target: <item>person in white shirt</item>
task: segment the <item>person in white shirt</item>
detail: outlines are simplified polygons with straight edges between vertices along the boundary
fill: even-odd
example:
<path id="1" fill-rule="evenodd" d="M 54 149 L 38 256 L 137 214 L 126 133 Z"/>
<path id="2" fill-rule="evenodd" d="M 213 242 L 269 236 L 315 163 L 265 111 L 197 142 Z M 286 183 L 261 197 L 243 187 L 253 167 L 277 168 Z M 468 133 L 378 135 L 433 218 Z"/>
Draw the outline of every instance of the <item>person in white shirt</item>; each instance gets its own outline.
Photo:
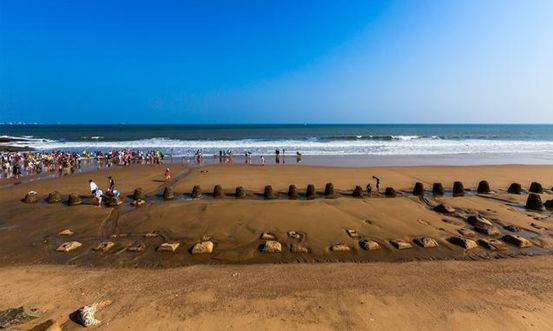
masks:
<path id="1" fill-rule="evenodd" d="M 92 179 L 89 179 L 90 192 L 94 195 L 95 195 L 95 191 L 98 190 L 98 186 L 97 185 Z"/>

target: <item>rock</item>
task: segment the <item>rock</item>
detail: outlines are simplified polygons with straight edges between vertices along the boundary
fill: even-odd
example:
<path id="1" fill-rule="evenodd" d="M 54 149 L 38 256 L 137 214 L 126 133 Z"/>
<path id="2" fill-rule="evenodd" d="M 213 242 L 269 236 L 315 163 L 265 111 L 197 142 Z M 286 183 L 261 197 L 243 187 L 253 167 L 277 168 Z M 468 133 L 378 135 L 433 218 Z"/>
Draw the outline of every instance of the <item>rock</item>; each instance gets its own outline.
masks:
<path id="1" fill-rule="evenodd" d="M 61 195 L 58 191 L 54 191 L 54 192 L 49 193 L 48 198 L 48 200 L 47 200 L 49 204 L 60 203 L 62 199 L 61 196 Z"/>
<path id="2" fill-rule="evenodd" d="M 363 195 L 363 190 L 361 186 L 356 186 L 353 191 L 352 195 L 356 198 L 362 198 L 364 194 Z"/>
<path id="3" fill-rule="evenodd" d="M 500 234 L 499 230 L 494 226 L 492 225 L 486 225 L 482 224 L 478 223 L 480 224 L 474 226 L 474 229 L 479 232 L 486 235 L 491 236 L 496 236 Z"/>
<path id="4" fill-rule="evenodd" d="M 510 224 L 512 225 L 508 225 L 504 226 L 504 230 L 505 229 L 512 232 L 520 232 L 521 230 L 518 226 L 514 225 Z"/>
<path id="5" fill-rule="evenodd" d="M 356 230 L 351 229 L 347 229 L 346 232 L 348 235 L 350 237 L 354 239 L 359 238 L 359 235 Z"/>
<path id="6" fill-rule="evenodd" d="M 517 183 L 512 183 L 509 187 L 508 189 L 508 193 L 513 194 L 521 195 L 522 189 L 521 184 Z"/>
<path id="7" fill-rule="evenodd" d="M 298 194 L 296 186 L 292 184 L 292 185 L 289 186 L 288 193 L 288 198 L 291 199 L 298 199 Z"/>
<path id="8" fill-rule="evenodd" d="M 74 206 L 79 205 L 83 202 L 82 201 L 79 195 L 74 193 L 70 193 L 68 197 L 68 205 L 70 206 Z"/>
<path id="9" fill-rule="evenodd" d="M 336 196 L 336 195 L 333 184 L 331 183 L 327 183 L 325 187 L 325 197 L 330 198 L 332 198 Z"/>
<path id="10" fill-rule="evenodd" d="M 264 198 L 268 200 L 273 199 L 274 199 L 273 189 L 271 185 L 266 185 L 264 189 L 264 193 L 263 194 Z"/>
<path id="11" fill-rule="evenodd" d="M 387 197 L 396 197 L 397 194 L 396 193 L 395 189 L 392 187 L 387 187 L 385 190 L 384 195 Z"/>
<path id="12" fill-rule="evenodd" d="M 221 185 L 215 185 L 213 191 L 213 198 L 217 199 L 221 199 L 224 198 L 224 194 Z"/>
<path id="13" fill-rule="evenodd" d="M 541 194 L 543 193 L 543 188 L 541 184 L 537 182 L 532 182 L 529 189 L 529 192 Z"/>
<path id="14" fill-rule="evenodd" d="M 22 201 L 25 203 L 34 203 L 38 202 L 38 196 L 37 192 L 33 191 L 28 191 Z"/>
<path id="15" fill-rule="evenodd" d="M 444 189 L 442 184 L 440 183 L 434 183 L 433 186 L 432 191 L 433 195 L 438 196 L 443 196 L 444 194 Z"/>
<path id="16" fill-rule="evenodd" d="M 542 211 L 544 210 L 544 206 L 541 199 L 540 195 L 532 193 L 531 192 L 528 196 L 526 204 L 526 208 L 531 210 Z"/>
<path id="17" fill-rule="evenodd" d="M 414 240 L 416 244 L 424 248 L 431 248 L 438 247 L 439 245 L 437 241 L 435 239 L 427 237 L 422 237 Z"/>
<path id="18" fill-rule="evenodd" d="M 148 232 L 143 235 L 146 238 L 155 238 L 159 236 L 159 233 L 157 232 Z"/>
<path id="19" fill-rule="evenodd" d="M 171 187 L 165 187 L 163 194 L 163 199 L 167 201 L 168 200 L 173 200 L 175 198 L 174 193 Z"/>
<path id="20" fill-rule="evenodd" d="M 11 308 L 1 311 L 0 312 L 0 329 L 5 328 L 11 327 L 15 325 L 23 324 L 40 317 L 45 313 L 37 308 L 31 308 L 23 306 L 16 308 Z"/>
<path id="21" fill-rule="evenodd" d="M 456 236 L 448 238 L 448 241 L 453 244 L 460 246 L 467 250 L 472 249 L 477 247 L 477 243 L 474 240 Z"/>
<path id="22" fill-rule="evenodd" d="M 381 248 L 380 244 L 378 242 L 371 240 L 361 240 L 359 243 L 360 247 L 364 249 L 365 250 L 371 251 L 372 250 L 377 250 Z"/>
<path id="23" fill-rule="evenodd" d="M 465 192 L 463 183 L 459 181 L 455 181 L 453 187 L 453 196 L 456 197 L 460 197 L 465 195 Z"/>
<path id="24" fill-rule="evenodd" d="M 491 192 L 489 184 L 487 181 L 483 180 L 484 181 L 480 181 L 478 186 L 477 189 L 477 193 L 482 194 L 486 194 Z"/>
<path id="25" fill-rule="evenodd" d="M 113 242 L 109 241 L 105 241 L 100 243 L 95 247 L 92 249 L 95 251 L 105 252 L 112 248 L 115 244 Z"/>
<path id="26" fill-rule="evenodd" d="M 101 321 L 95 318 L 95 315 L 98 311 L 106 306 L 111 304 L 111 301 L 107 300 L 109 301 L 104 301 L 96 303 L 86 306 L 82 307 L 76 311 L 70 316 L 72 320 L 81 325 L 85 327 L 97 326 L 101 324 Z"/>
<path id="27" fill-rule="evenodd" d="M 538 224 L 534 223 L 531 223 L 530 225 L 535 228 L 539 230 L 543 230 L 543 229 L 547 230 L 547 228 Z"/>
<path id="28" fill-rule="evenodd" d="M 287 231 L 287 235 L 292 239 L 301 240 L 303 237 L 304 236 L 300 233 L 295 231 L 289 231 L 288 233 Z"/>
<path id="29" fill-rule="evenodd" d="M 306 199 L 311 200 L 315 199 L 316 198 L 316 194 L 315 187 L 313 184 L 309 184 L 307 187 L 306 192 Z"/>
<path id="30" fill-rule="evenodd" d="M 297 243 L 293 243 L 292 245 L 291 243 L 290 249 L 292 253 L 309 253 L 309 248 L 308 248 L 305 246 Z"/>
<path id="31" fill-rule="evenodd" d="M 264 243 L 262 251 L 265 253 L 281 253 L 282 249 L 282 246 L 280 242 L 273 240 L 269 240 Z"/>
<path id="32" fill-rule="evenodd" d="M 194 245 L 192 249 L 192 253 L 193 255 L 202 254 L 210 254 L 212 253 L 214 248 L 214 244 L 213 242 L 208 240 L 209 241 L 203 241 Z"/>
<path id="33" fill-rule="evenodd" d="M 74 234 L 74 232 L 69 229 L 66 229 L 61 231 L 57 234 L 59 235 L 66 236 L 70 236 Z"/>
<path id="34" fill-rule="evenodd" d="M 423 183 L 419 182 L 417 182 L 414 187 L 413 191 L 413 195 L 418 196 L 424 196 L 424 187 Z"/>
<path id="35" fill-rule="evenodd" d="M 483 247 L 490 250 L 506 250 L 507 248 L 506 244 L 503 242 L 499 240 L 493 239 L 483 238 L 478 240 L 478 244 L 479 244 Z"/>
<path id="36" fill-rule="evenodd" d="M 467 222 L 472 225 L 475 226 L 493 226 L 493 225 L 490 221 L 483 217 L 479 215 L 472 215 L 467 218 Z"/>
<path id="37" fill-rule="evenodd" d="M 158 247 L 158 251 L 161 252 L 175 252 L 180 245 L 181 244 L 177 242 L 171 243 L 167 243 L 167 242 L 162 244 Z"/>
<path id="38" fill-rule="evenodd" d="M 553 200 L 548 200 L 544 203 L 544 207 L 549 209 L 553 209 Z"/>
<path id="39" fill-rule="evenodd" d="M 201 194 L 202 195 L 200 186 L 197 185 L 193 187 L 191 194 L 191 198 L 196 199 L 197 199 L 201 198 Z"/>
<path id="40" fill-rule="evenodd" d="M 51 319 L 50 319 L 32 328 L 31 331 L 62 331 L 62 328 L 60 324 L 55 321 Z"/>
<path id="41" fill-rule="evenodd" d="M 134 243 L 128 247 L 127 246 L 127 251 L 132 252 L 142 252 L 146 248 L 145 244 L 138 242 L 139 243 Z"/>
<path id="42" fill-rule="evenodd" d="M 394 240 L 390 240 L 390 244 L 396 248 L 401 250 L 402 249 L 407 249 L 412 248 L 412 247 L 411 243 L 408 242 L 401 239 L 392 239 Z"/>
<path id="43" fill-rule="evenodd" d="M 472 230 L 467 228 L 462 228 L 457 230 L 460 234 L 466 237 L 473 237 L 477 234 Z"/>
<path id="44" fill-rule="evenodd" d="M 118 206 L 122 204 L 122 202 L 118 196 L 112 196 L 107 198 L 107 205 L 110 207 L 114 207 Z"/>
<path id="45" fill-rule="evenodd" d="M 144 201 L 146 200 L 146 196 L 144 190 L 141 188 L 136 188 L 134 191 L 133 196 L 133 200 L 136 201 Z"/>
<path id="46" fill-rule="evenodd" d="M 519 247 L 520 248 L 526 248 L 532 246 L 532 243 L 527 239 L 519 235 L 511 234 L 513 235 L 506 235 L 501 239 L 504 241 L 511 244 Z"/>
<path id="47" fill-rule="evenodd" d="M 145 201 L 143 200 L 133 200 L 131 203 L 131 205 L 135 206 L 139 206 L 145 203 Z"/>
<path id="48" fill-rule="evenodd" d="M 242 186 L 238 186 L 235 191 L 235 197 L 238 199 L 244 199 L 246 197 L 246 193 L 243 187 Z"/>
<path id="49" fill-rule="evenodd" d="M 452 207 L 446 204 L 440 204 L 433 208 L 433 210 L 439 213 L 450 214 L 455 213 L 455 209 Z"/>
<path id="50" fill-rule="evenodd" d="M 81 243 L 77 241 L 69 241 L 71 242 L 66 242 L 60 245 L 56 250 L 56 251 L 60 252 L 64 252 L 64 253 L 72 251 L 82 246 L 82 243 Z"/>
<path id="51" fill-rule="evenodd" d="M 342 243 L 338 243 L 330 247 L 330 250 L 334 252 L 347 252 L 351 250 L 352 249 L 348 246 Z"/>
<path id="52" fill-rule="evenodd" d="M 268 241 L 272 240 L 276 240 L 276 236 L 274 234 L 266 232 L 263 232 L 260 237 L 260 239 Z"/>

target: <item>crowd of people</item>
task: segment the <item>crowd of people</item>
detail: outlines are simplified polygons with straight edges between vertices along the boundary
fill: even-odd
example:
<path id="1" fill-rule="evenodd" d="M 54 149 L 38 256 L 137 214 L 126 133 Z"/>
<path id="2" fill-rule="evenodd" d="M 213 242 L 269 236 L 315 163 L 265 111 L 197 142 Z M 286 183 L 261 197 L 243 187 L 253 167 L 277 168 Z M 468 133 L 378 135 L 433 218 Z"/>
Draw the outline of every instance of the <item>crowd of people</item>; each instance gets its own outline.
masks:
<path id="1" fill-rule="evenodd" d="M 158 165 L 163 163 L 165 157 L 163 153 L 157 150 L 149 151 L 139 151 L 125 149 L 108 152 L 97 151 L 91 152 L 84 150 L 79 153 L 75 152 L 54 151 L 50 152 L 4 152 L 0 154 L 0 178 L 18 178 L 24 175 L 30 175 L 51 172 L 57 172 L 61 175 L 70 174 L 77 172 L 84 166 L 96 166 L 97 168 L 108 167 L 115 165 L 128 166 L 132 164 L 151 164 Z"/>

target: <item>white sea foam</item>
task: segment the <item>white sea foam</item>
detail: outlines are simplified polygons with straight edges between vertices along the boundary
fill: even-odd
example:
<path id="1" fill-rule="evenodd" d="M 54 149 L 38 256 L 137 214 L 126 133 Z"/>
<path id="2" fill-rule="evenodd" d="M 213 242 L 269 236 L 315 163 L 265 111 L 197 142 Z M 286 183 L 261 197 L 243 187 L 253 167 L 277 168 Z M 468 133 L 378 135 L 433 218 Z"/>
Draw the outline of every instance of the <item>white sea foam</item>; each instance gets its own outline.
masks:
<path id="1" fill-rule="evenodd" d="M 236 154 L 242 154 L 247 151 L 256 154 L 273 154 L 276 149 L 285 149 L 289 154 L 298 151 L 306 155 L 361 155 L 365 154 L 382 155 L 422 155 L 475 154 L 503 154 L 536 153 L 553 154 L 553 141 L 493 140 L 477 139 L 455 140 L 440 139 L 435 137 L 401 136 L 403 137 L 387 140 L 354 139 L 350 140 L 319 140 L 315 139 L 303 140 L 254 140 L 250 139 L 236 140 L 182 140 L 163 138 L 157 138 L 127 141 L 102 141 L 97 139 L 89 141 L 58 141 L 42 139 L 32 139 L 8 143 L 11 145 L 28 146 L 38 150 L 107 150 L 128 148 L 144 150 L 149 149 L 159 149 L 167 152 L 172 150 L 175 155 L 193 155 L 196 150 L 201 150 L 206 154 L 216 154 L 220 150 L 231 150 Z"/>

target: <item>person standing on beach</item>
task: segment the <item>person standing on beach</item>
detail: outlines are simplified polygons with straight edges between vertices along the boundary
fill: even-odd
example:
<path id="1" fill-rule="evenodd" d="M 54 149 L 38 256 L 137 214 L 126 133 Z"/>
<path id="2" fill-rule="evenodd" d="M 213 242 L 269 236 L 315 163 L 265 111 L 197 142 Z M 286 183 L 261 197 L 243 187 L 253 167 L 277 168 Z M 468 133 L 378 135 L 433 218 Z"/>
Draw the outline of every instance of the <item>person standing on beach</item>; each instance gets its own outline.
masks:
<path id="1" fill-rule="evenodd" d="M 371 177 L 376 180 L 376 190 L 378 194 L 380 190 L 380 178 L 375 176 Z"/>
<path id="2" fill-rule="evenodd" d="M 164 173 L 165 180 L 167 181 L 171 179 L 171 175 L 169 167 L 168 169 L 167 167 Z"/>
<path id="3" fill-rule="evenodd" d="M 261 156 L 261 165 L 264 166 L 265 164 L 265 160 L 264 156 Z"/>
<path id="4" fill-rule="evenodd" d="M 98 189 L 98 187 L 96 183 L 91 179 L 89 179 L 89 185 L 90 191 L 94 196 L 95 194 Z"/>

